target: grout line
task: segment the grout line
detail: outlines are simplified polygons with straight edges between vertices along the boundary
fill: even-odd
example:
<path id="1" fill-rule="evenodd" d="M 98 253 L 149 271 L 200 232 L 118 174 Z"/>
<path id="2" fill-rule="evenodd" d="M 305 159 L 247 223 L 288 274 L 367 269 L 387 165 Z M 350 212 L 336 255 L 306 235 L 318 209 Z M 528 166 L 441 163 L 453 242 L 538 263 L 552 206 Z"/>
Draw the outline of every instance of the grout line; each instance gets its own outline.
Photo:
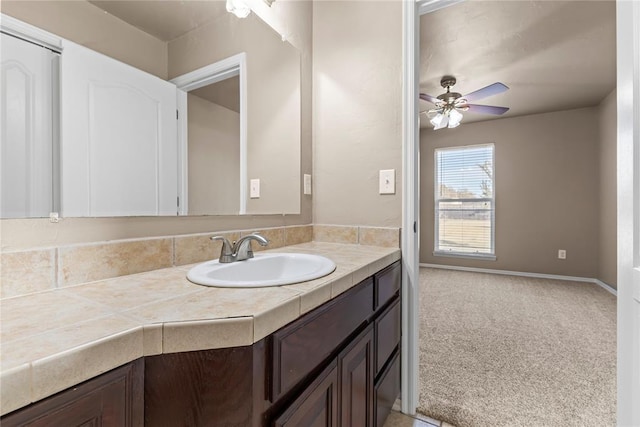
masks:
<path id="1" fill-rule="evenodd" d="M 59 254 L 59 248 L 56 247 L 54 250 L 54 273 L 53 282 L 54 288 L 60 288 L 60 280 L 59 276 L 60 268 L 59 263 L 60 259 Z"/>
<path id="2" fill-rule="evenodd" d="M 172 242 L 172 266 L 175 267 L 176 265 L 177 258 L 176 249 L 176 237 L 174 236 L 171 238 Z"/>

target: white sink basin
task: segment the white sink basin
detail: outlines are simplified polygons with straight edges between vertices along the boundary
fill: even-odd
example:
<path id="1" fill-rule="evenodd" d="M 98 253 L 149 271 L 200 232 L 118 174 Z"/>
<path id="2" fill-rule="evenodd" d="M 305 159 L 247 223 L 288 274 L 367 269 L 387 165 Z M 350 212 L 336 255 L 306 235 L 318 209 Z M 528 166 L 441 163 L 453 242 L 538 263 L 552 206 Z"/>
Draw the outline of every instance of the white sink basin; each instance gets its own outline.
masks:
<path id="1" fill-rule="evenodd" d="M 307 281 L 319 278 L 329 274 L 335 270 L 335 263 L 328 258 L 316 255 L 291 253 L 275 253 L 271 254 L 256 254 L 253 258 L 243 261 L 228 263 L 220 263 L 216 260 L 206 262 L 196 266 L 188 272 L 187 277 L 191 282 L 202 285 L 220 287 L 263 287 L 285 285 Z"/>

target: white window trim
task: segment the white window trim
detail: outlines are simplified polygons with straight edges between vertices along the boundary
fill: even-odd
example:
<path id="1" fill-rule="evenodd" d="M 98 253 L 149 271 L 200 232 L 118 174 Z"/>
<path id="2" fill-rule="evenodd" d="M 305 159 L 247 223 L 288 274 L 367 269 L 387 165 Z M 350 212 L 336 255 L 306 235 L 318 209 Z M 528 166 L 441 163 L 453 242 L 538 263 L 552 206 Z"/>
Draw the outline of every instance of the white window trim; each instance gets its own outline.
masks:
<path id="1" fill-rule="evenodd" d="M 437 148 L 434 151 L 434 230 L 433 255 L 435 256 L 493 261 L 497 260 L 496 253 L 495 238 L 496 196 L 495 177 L 496 173 L 495 156 L 495 143 L 484 143 L 482 144 L 474 144 L 458 146 Z M 471 148 L 480 148 L 483 147 L 492 147 L 492 182 L 493 198 L 464 199 L 475 201 L 492 201 L 493 209 L 493 213 L 491 216 L 491 253 L 475 253 L 467 252 L 445 251 L 438 249 L 439 233 L 439 219 L 437 215 L 438 201 L 448 201 L 454 199 L 439 199 L 437 187 L 438 185 L 438 165 L 437 156 L 438 152 L 444 151 L 459 150 Z"/>

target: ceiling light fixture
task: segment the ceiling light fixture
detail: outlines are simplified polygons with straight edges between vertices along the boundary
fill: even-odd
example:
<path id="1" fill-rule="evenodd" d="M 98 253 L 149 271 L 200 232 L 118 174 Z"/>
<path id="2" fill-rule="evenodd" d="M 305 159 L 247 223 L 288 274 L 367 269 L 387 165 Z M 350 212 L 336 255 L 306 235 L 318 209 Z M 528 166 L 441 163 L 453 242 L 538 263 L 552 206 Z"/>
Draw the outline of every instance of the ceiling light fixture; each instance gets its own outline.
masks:
<path id="1" fill-rule="evenodd" d="M 244 1 L 240 0 L 226 0 L 226 10 L 231 13 L 232 13 L 239 18 L 246 18 L 250 14 L 251 10 L 245 3 Z"/>
<path id="2" fill-rule="evenodd" d="M 430 119 L 430 123 L 434 126 L 434 130 L 445 128 L 454 128 L 459 126 L 463 116 L 461 113 L 454 108 L 444 108 L 438 112 L 432 110 L 427 113 L 427 115 Z"/>
<path id="3" fill-rule="evenodd" d="M 451 92 L 450 88 L 456 84 L 456 78 L 452 76 L 444 76 L 440 83 L 442 87 L 446 89 L 446 92 L 436 97 L 424 93 L 420 93 L 420 99 L 434 104 L 436 108 L 421 112 L 426 113 L 435 130 L 446 128 L 454 128 L 460 125 L 463 116 L 461 112 L 469 111 L 470 112 L 484 114 L 501 115 L 507 112 L 509 108 L 505 107 L 471 104 L 468 102 L 474 100 L 499 94 L 510 89 L 500 81 L 465 95 L 455 92 Z"/>

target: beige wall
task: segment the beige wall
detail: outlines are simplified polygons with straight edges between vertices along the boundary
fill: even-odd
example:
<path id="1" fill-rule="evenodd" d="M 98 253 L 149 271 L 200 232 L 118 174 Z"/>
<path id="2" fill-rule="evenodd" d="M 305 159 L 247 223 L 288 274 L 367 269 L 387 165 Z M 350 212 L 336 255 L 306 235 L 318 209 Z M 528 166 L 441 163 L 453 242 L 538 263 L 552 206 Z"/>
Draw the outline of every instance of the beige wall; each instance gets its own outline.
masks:
<path id="1" fill-rule="evenodd" d="M 97 7 L 85 1 L 9 1 L 3 0 L 0 5 L 1 12 L 106 55 L 155 75 L 163 79 L 167 79 L 167 47 L 165 43 L 111 15 L 106 13 Z"/>
<path id="2" fill-rule="evenodd" d="M 239 207 L 240 119 L 238 113 L 188 93 L 188 211 L 190 215 L 202 215 L 206 214 L 225 215 L 232 215 L 238 213 Z"/>
<path id="3" fill-rule="evenodd" d="M 247 53 L 247 170 L 249 179 L 260 179 L 261 191 L 260 198 L 247 200 L 247 213 L 297 213 L 300 209 L 300 53 L 291 45 L 283 42 L 274 30 L 253 14 L 244 19 L 240 19 L 228 13 L 169 43 L 169 77 L 175 77 L 242 52 Z M 212 43 L 211 40 L 224 40 L 224 43 Z"/>
<path id="4" fill-rule="evenodd" d="M 598 276 L 599 202 L 599 151 L 598 108 L 581 109 L 465 124 L 453 130 L 441 130 L 423 129 L 421 133 L 421 239 L 420 262 L 427 263 L 594 278 Z M 434 214 L 433 189 L 434 185 L 433 166 L 435 148 L 486 143 L 495 143 L 496 245 L 496 261 L 470 260 L 433 256 L 433 234 Z M 567 260 L 557 260 L 558 248 L 567 250 Z"/>
<path id="5" fill-rule="evenodd" d="M 617 288 L 617 159 L 617 117 L 616 92 L 615 90 L 602 101 L 598 109 L 599 119 L 599 142 L 598 146 L 599 168 L 599 270 L 598 278 L 605 283 Z"/>
<path id="6" fill-rule="evenodd" d="M 314 223 L 325 224 L 401 226 L 401 163 L 402 143 L 401 128 L 402 42 L 401 38 L 402 20 L 402 1 L 320 1 L 313 4 L 313 38 L 314 60 L 313 68 L 314 196 Z M 378 190 L 378 174 L 380 169 L 396 169 L 396 195 L 379 195 Z"/>
<path id="7" fill-rule="evenodd" d="M 0 220 L 0 235 L 1 249 L 6 251 L 40 247 L 56 246 L 76 243 L 240 229 L 253 229 L 312 223 L 311 197 L 305 196 L 301 198 L 300 215 L 264 215 L 187 217 L 79 218 L 66 218 L 57 223 L 52 223 L 47 219 Z M 148 36 L 125 23 L 108 15 L 84 1 L 30 1 L 8 2 L 3 0 L 0 6 L 2 12 L 45 29 L 77 43 L 81 44 L 162 77 L 168 77 L 167 57 L 162 55 L 161 42 Z M 273 7 L 262 10 L 261 16 L 287 29 L 288 39 L 302 50 L 302 118 L 301 171 L 311 173 L 311 33 L 312 7 L 310 2 L 281 0 Z"/>

